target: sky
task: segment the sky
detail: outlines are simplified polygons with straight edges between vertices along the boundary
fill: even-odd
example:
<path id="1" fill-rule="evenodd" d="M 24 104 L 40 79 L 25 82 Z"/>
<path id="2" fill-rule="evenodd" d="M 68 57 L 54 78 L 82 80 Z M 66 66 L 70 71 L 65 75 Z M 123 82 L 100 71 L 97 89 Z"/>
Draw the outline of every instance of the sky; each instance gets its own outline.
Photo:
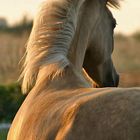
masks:
<path id="1" fill-rule="evenodd" d="M 111 9 L 115 18 L 116 18 L 118 24 L 115 30 L 116 32 L 120 32 L 126 34 L 130 34 L 136 31 L 140 31 L 140 0 L 125 0 L 121 2 L 121 6 L 120 10 L 117 10 Z M 11 24 L 20 21 L 23 16 L 24 15 L 28 14 L 29 18 L 35 17 L 34 16 L 35 14 L 38 8 L 38 7 L 43 0 L 0 0 L 0 17 L 4 17 L 7 18 L 8 22 Z"/>

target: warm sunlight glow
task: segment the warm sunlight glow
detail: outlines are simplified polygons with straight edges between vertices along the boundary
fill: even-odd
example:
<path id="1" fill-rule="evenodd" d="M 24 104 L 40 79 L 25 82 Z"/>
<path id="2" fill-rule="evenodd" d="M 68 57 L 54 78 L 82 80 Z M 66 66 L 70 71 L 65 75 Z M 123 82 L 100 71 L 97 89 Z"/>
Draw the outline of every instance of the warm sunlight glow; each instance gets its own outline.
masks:
<path id="1" fill-rule="evenodd" d="M 125 0 L 121 2 L 121 6 L 120 10 L 112 10 L 114 15 L 114 16 L 117 20 L 118 25 L 116 29 L 116 32 L 121 32 L 127 34 L 129 34 L 138 30 L 140 30 L 140 0 L 134 0 L 136 1 L 130 0 Z M 28 17 L 31 18 L 34 16 L 37 10 L 37 8 L 42 1 L 45 1 L 43 0 L 0 0 L 0 17 L 6 17 L 9 23 L 12 24 L 19 21 L 22 17 L 23 15 L 28 14 Z"/>
<path id="2" fill-rule="evenodd" d="M 139 19 L 140 15 L 140 0 L 125 0 L 121 2 L 121 6 L 120 10 L 114 10 L 114 9 L 112 10 L 115 18 L 117 19 L 117 23 L 118 25 L 116 31 L 119 32 L 124 32 L 122 33 L 128 34 L 138 31 L 140 31 L 140 17 Z"/>

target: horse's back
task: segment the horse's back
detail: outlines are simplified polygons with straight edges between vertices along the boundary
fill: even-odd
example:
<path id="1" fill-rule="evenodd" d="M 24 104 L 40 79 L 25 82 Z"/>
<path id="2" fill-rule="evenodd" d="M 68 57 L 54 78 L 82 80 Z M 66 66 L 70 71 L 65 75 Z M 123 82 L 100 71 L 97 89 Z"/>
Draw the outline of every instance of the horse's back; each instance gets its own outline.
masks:
<path id="1" fill-rule="evenodd" d="M 96 94 L 83 104 L 80 106 L 75 117 L 75 120 L 73 121 L 73 125 L 70 130 L 67 136 L 67 140 L 73 140 L 75 139 L 86 140 L 86 139 L 91 140 L 140 140 L 140 88 L 122 89 L 116 88 L 118 89 L 115 89 L 105 90 Z"/>
<path id="2" fill-rule="evenodd" d="M 140 89 L 118 89 L 107 88 L 105 89 L 82 89 L 71 91 L 58 91 L 50 93 L 41 92 L 42 94 L 32 97 L 28 96 L 21 107 L 15 118 L 9 134 L 8 140 L 55 140 L 73 140 L 77 139 L 84 140 L 110 140 L 125 140 L 129 138 L 131 140 L 139 140 L 140 138 L 140 102 Z"/>

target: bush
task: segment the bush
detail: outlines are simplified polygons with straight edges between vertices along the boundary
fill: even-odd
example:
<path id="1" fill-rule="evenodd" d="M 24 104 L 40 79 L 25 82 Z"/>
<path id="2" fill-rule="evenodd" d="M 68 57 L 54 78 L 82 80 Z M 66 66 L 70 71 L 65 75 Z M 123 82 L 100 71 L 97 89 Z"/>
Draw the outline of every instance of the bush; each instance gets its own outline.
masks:
<path id="1" fill-rule="evenodd" d="M 6 140 L 7 136 L 8 130 L 3 129 L 5 130 L 0 130 L 0 140 Z"/>
<path id="2" fill-rule="evenodd" d="M 0 28 L 0 32 L 5 33 L 12 33 L 16 35 L 19 35 L 25 32 L 29 32 L 30 33 L 32 28 L 32 24 L 33 24 L 31 20 L 29 23 L 25 24 L 18 24 L 11 27 L 4 28 Z"/>
<path id="3" fill-rule="evenodd" d="M 14 32 L 15 35 L 19 35 L 25 32 L 29 32 L 29 34 L 31 30 L 33 25 L 33 21 L 28 19 L 28 16 L 27 15 L 23 16 L 23 17 L 20 22 L 15 24 L 16 25 L 8 26 L 8 25 L 4 27 L 0 27 L 0 32 L 5 33 L 12 33 L 13 34 Z"/>
<path id="4" fill-rule="evenodd" d="M 140 41 L 140 31 L 136 32 L 132 35 L 134 39 L 137 39 L 135 40 Z"/>
<path id="5" fill-rule="evenodd" d="M 25 95 L 24 97 L 21 93 L 21 89 L 19 85 L 15 84 L 13 84 L 6 86 L 2 86 L 1 84 L 0 89 L 0 122 L 11 122 L 13 119 L 16 113 L 23 101 L 25 97 Z"/>

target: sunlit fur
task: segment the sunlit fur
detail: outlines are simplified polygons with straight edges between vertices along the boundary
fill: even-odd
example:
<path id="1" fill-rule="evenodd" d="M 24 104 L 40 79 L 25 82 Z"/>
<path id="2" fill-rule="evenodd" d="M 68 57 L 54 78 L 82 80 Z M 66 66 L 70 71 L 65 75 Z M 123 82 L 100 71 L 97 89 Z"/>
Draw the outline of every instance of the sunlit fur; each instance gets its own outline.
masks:
<path id="1" fill-rule="evenodd" d="M 91 26 L 90 24 L 95 25 L 100 18 L 105 18 L 100 12 L 102 5 L 104 8 L 103 0 L 59 0 L 47 0 L 43 5 L 35 20 L 34 25 L 27 47 L 27 51 L 24 69 L 22 76 L 23 78 L 23 91 L 26 92 L 30 91 L 15 117 L 12 123 L 7 140 L 129 140 L 140 140 L 140 89 L 102 88 L 98 89 L 96 88 L 92 88 L 92 82 L 82 69 L 83 62 L 86 49 Z M 82 25 L 79 21 L 87 19 Z M 94 20 L 92 21 L 90 17 L 92 15 Z M 103 15 L 106 11 L 102 11 Z M 84 25 L 88 24 L 88 26 Z"/>

